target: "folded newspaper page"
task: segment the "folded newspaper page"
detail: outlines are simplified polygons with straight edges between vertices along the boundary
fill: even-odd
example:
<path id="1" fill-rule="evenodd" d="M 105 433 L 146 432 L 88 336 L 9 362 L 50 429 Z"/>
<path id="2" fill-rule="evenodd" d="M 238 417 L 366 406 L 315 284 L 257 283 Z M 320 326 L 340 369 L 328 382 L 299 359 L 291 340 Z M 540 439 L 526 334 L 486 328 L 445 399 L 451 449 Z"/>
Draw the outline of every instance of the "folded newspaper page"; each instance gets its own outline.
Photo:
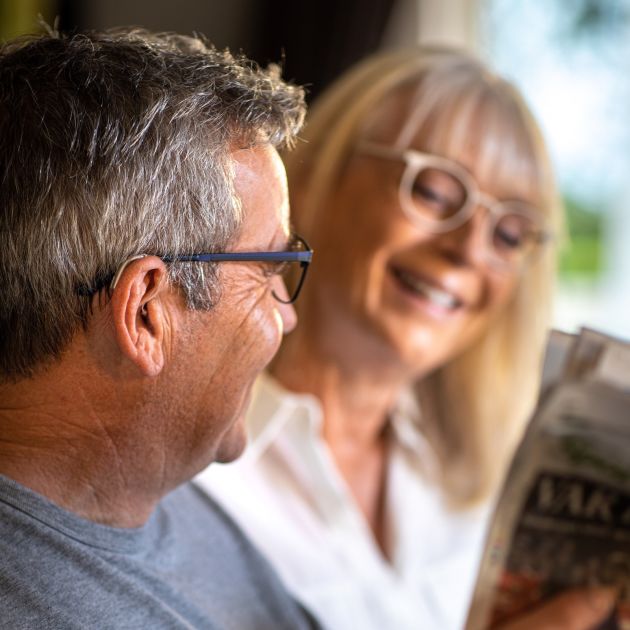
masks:
<path id="1" fill-rule="evenodd" d="M 543 389 L 539 404 L 507 475 L 489 531 L 465 630 L 484 630 L 512 619 L 567 588 L 600 585 L 615 586 L 619 593 L 617 607 L 599 630 L 630 630 L 630 345 L 591 330 L 582 330 L 578 336 L 552 332 L 543 377 Z"/>

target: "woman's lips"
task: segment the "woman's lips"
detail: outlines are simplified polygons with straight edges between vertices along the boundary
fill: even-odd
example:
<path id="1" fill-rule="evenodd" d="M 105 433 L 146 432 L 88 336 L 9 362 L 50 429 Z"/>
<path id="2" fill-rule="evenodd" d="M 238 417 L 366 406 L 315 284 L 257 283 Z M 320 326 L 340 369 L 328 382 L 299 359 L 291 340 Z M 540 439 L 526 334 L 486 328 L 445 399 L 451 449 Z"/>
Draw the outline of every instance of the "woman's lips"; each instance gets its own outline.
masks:
<path id="1" fill-rule="evenodd" d="M 392 272 L 399 285 L 405 290 L 422 299 L 440 311 L 445 312 L 452 312 L 457 310 L 465 304 L 458 296 L 435 283 L 407 270 L 399 268 L 392 268 Z"/>

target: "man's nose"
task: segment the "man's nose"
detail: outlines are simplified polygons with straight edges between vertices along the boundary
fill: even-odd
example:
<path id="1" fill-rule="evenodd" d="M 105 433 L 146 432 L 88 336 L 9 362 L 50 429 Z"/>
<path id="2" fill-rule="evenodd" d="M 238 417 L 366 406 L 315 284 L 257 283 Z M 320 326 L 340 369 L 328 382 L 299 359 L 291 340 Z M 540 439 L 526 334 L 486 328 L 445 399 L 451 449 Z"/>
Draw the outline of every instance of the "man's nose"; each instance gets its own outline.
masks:
<path id="1" fill-rule="evenodd" d="M 292 304 L 286 304 L 278 301 L 277 306 L 281 317 L 283 329 L 283 334 L 287 334 L 293 330 L 297 324 L 297 314 Z"/>
<path id="2" fill-rule="evenodd" d="M 287 304 L 286 301 L 289 300 L 290 296 L 284 281 L 281 277 L 276 277 L 274 280 L 274 285 L 273 294 L 277 296 L 276 301 L 279 314 L 281 318 L 283 329 L 283 334 L 287 334 L 293 330 L 297 323 L 297 314 L 292 304 Z"/>

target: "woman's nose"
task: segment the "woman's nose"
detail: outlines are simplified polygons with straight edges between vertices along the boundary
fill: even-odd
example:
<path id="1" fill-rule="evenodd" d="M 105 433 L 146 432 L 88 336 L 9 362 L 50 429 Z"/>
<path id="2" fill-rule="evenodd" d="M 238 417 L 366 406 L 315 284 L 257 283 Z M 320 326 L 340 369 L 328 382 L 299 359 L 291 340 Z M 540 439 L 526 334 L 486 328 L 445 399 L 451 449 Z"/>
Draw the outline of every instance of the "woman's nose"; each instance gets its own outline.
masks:
<path id="1" fill-rule="evenodd" d="M 460 266 L 478 264 L 486 259 L 488 242 L 486 232 L 488 228 L 487 221 L 487 210 L 479 204 L 474 210 L 470 218 L 461 225 L 454 229 L 439 235 L 440 245 L 444 254 L 454 264 Z"/>

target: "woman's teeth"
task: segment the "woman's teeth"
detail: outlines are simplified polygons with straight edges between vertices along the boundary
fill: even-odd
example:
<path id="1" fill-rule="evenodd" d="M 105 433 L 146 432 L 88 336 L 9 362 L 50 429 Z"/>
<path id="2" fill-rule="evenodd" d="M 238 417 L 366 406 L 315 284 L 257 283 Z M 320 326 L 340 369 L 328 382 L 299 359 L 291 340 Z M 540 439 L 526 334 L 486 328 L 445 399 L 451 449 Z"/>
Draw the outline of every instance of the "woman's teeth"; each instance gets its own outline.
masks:
<path id="1" fill-rule="evenodd" d="M 460 304 L 460 300 L 450 293 L 427 283 L 415 276 L 406 273 L 402 271 L 397 271 L 396 274 L 400 281 L 408 288 L 420 294 L 434 304 L 442 308 L 451 310 L 457 308 Z"/>

